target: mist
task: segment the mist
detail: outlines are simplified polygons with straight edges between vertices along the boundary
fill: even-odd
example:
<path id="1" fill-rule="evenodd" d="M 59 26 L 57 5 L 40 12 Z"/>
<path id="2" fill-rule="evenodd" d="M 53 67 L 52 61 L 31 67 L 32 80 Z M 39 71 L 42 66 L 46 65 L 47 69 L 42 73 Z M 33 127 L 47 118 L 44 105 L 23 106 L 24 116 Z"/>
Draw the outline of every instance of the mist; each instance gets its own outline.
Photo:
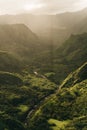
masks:
<path id="1" fill-rule="evenodd" d="M 25 13 L 40 14 L 54 14 L 68 11 L 68 12 L 80 10 L 86 7 L 87 3 L 87 0 L 49 0 L 51 1 L 47 0 L 31 0 L 33 1 L 29 0 L 2 0 L 4 1 L 0 0 L 0 14 L 12 14 Z"/>

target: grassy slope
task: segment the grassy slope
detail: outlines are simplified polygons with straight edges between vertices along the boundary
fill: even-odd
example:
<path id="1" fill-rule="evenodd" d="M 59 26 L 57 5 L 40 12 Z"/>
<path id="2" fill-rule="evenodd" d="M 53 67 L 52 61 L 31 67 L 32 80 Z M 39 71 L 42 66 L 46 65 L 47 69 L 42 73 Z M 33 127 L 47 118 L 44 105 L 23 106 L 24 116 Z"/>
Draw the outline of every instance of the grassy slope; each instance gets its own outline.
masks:
<path id="1" fill-rule="evenodd" d="M 34 106 L 35 105 L 39 103 L 43 98 L 50 94 L 54 92 L 56 88 L 56 85 L 48 80 L 43 78 L 37 77 L 33 75 L 29 75 L 23 76 L 18 74 L 6 72 L 0 72 L 0 130 L 6 129 L 7 130 L 24 130 L 25 128 L 24 123 L 23 123 L 26 119 L 28 112 L 32 110 Z"/>
<path id="2" fill-rule="evenodd" d="M 86 63 L 76 71 L 67 77 L 67 78 L 62 85 L 62 89 L 51 98 L 48 102 L 43 104 L 32 118 L 31 120 L 31 124 L 32 124 L 30 127 L 31 130 L 40 130 L 40 129 L 44 130 L 44 126 L 46 130 L 78 130 L 87 129 L 87 122 L 86 124 L 87 118 L 87 83 L 87 63 Z M 36 120 L 37 119 L 39 120 Z"/>
<path id="3" fill-rule="evenodd" d="M 22 64 L 22 61 L 18 58 L 12 55 L 12 54 L 5 51 L 0 51 L 0 71 L 4 71 L 13 72 L 19 72 L 24 68 L 24 64 Z"/>

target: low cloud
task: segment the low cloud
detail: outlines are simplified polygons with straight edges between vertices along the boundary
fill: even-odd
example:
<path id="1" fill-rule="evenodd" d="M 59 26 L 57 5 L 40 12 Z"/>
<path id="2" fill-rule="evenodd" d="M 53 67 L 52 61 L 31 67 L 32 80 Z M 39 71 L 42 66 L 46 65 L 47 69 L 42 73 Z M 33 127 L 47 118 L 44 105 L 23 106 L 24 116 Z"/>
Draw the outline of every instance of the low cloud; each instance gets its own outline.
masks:
<path id="1" fill-rule="evenodd" d="M 25 4 L 32 4 L 30 3 L 39 4 L 44 4 L 44 5 L 43 7 L 32 11 L 31 13 L 40 13 L 38 14 L 43 13 L 58 13 L 66 11 L 74 11 L 79 10 L 86 7 L 87 5 L 87 0 L 0 0 L 0 13 L 10 13 L 8 14 L 13 13 L 22 13 L 24 10 L 24 8 L 23 8 Z"/>

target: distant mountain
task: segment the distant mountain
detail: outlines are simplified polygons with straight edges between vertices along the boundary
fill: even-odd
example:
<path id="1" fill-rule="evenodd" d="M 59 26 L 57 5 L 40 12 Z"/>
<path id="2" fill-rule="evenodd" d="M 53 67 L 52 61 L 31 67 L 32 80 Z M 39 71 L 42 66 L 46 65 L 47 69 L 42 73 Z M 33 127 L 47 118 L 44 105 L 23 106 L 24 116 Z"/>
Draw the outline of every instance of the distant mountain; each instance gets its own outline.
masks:
<path id="1" fill-rule="evenodd" d="M 87 32 L 86 25 L 87 12 L 87 8 L 86 8 L 82 10 L 77 12 L 68 12 L 60 14 L 52 15 L 37 15 L 27 14 L 11 15 L 4 15 L 0 16 L 0 24 L 17 24 L 21 23 L 26 25 L 27 26 L 41 38 L 43 42 L 50 44 L 51 40 L 55 46 L 56 43 L 56 45 L 60 45 L 60 43 L 62 43 L 73 33 L 80 32 L 78 33 Z M 83 27 L 84 25 L 84 29 Z"/>
<path id="2" fill-rule="evenodd" d="M 41 46 L 40 47 L 40 42 L 38 38 L 28 27 L 23 24 L 14 24 L 10 25 L 0 25 L 0 50 L 9 52 L 16 56 L 20 58 L 21 56 L 21 60 L 24 59 L 26 60 L 27 57 L 28 59 L 36 56 L 37 53 L 39 53 Z"/>
<path id="3" fill-rule="evenodd" d="M 76 24 L 73 28 L 73 33 L 76 34 L 80 34 L 86 32 L 87 32 L 87 17 L 85 17 L 85 18 Z"/>
<path id="4" fill-rule="evenodd" d="M 78 69 L 68 76 L 64 81 L 62 85 L 61 85 L 59 90 L 50 98 L 40 106 L 32 116 L 32 118 L 28 120 L 30 124 L 30 130 L 40 130 L 40 129 L 44 130 L 44 126 L 46 130 L 66 130 L 78 130 L 87 129 L 87 122 L 86 124 L 87 118 L 87 82 L 87 62 Z"/>

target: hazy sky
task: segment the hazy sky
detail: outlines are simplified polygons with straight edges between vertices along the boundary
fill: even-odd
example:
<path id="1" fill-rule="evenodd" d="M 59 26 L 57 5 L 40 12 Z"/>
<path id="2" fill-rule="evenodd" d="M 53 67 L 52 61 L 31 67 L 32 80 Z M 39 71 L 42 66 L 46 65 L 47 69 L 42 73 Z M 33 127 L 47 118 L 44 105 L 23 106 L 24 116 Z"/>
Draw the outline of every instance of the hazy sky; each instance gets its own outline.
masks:
<path id="1" fill-rule="evenodd" d="M 87 7 L 87 0 L 0 0 L 0 14 L 5 14 L 20 13 L 26 12 L 33 13 L 40 13 L 38 14 L 45 13 L 58 13 L 66 11 L 74 11 L 82 9 L 86 7 Z"/>

